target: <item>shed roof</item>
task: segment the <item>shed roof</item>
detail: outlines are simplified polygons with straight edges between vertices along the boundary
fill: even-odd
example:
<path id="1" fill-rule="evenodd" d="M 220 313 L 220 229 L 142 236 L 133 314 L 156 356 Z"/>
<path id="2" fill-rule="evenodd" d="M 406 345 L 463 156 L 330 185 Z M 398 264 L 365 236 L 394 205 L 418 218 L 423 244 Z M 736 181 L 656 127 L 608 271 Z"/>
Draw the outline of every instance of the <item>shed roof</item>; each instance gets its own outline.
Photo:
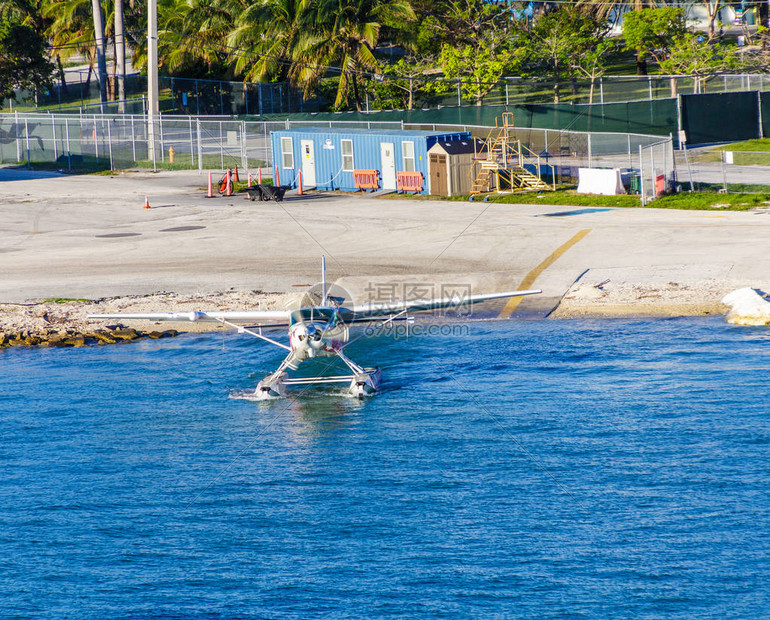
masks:
<path id="1" fill-rule="evenodd" d="M 476 152 L 480 153 L 486 150 L 485 142 L 479 139 L 475 139 L 475 152 L 474 149 L 474 140 L 456 140 L 444 142 L 439 140 L 432 148 L 440 147 L 444 152 L 450 155 L 471 153 Z"/>
<path id="2" fill-rule="evenodd" d="M 328 134 L 379 135 L 409 137 L 432 137 L 439 138 L 443 136 L 455 136 L 467 134 L 469 132 L 457 131 L 430 131 L 374 128 L 368 129 L 313 126 L 307 127 L 275 130 L 275 133 L 289 134 L 293 133 L 298 134 L 316 133 L 328 135 Z"/>

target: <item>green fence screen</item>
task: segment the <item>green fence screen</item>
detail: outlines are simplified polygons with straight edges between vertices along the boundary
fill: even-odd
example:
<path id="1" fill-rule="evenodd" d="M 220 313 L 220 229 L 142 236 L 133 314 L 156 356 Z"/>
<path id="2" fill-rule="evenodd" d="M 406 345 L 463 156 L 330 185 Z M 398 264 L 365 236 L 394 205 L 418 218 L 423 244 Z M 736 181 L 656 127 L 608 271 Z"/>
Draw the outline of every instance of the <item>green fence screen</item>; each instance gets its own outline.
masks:
<path id="1" fill-rule="evenodd" d="M 762 137 L 770 138 L 770 93 L 766 92 L 760 93 L 761 103 Z"/>
<path id="2" fill-rule="evenodd" d="M 484 106 L 450 107 L 437 109 L 402 111 L 386 111 L 366 113 L 351 112 L 260 116 L 254 120 L 283 120 L 287 118 L 296 121 L 319 121 L 394 122 L 427 125 L 467 125 L 494 126 L 496 118 L 506 111 L 513 112 L 515 125 L 524 128 L 537 128 L 579 131 L 648 134 L 666 136 L 677 132 L 677 112 L 675 99 L 658 100 L 608 104 L 582 105 L 558 104 L 530 104 L 511 106 Z"/>
<path id="3" fill-rule="evenodd" d="M 757 92 L 737 92 L 733 93 L 682 95 L 682 128 L 686 131 L 688 143 L 697 144 L 738 141 L 760 137 L 759 114 L 759 101 Z"/>

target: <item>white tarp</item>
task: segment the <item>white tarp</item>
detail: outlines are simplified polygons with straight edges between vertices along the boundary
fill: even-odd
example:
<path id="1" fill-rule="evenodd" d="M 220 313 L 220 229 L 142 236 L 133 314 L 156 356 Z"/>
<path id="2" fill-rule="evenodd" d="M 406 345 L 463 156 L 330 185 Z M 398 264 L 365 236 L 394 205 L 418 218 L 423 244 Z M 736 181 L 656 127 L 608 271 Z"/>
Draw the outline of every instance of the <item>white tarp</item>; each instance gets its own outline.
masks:
<path id="1" fill-rule="evenodd" d="M 622 183 L 620 169 L 579 168 L 579 181 L 577 193 L 586 193 L 606 195 L 617 195 L 626 193 Z"/>

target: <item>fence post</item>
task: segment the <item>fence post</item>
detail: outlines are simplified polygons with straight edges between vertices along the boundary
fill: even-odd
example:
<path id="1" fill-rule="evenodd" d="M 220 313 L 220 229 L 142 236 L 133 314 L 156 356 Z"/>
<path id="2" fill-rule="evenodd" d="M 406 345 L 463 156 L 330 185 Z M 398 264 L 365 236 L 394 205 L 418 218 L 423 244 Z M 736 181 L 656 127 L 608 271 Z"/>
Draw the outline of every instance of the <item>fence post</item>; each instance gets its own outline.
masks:
<path id="1" fill-rule="evenodd" d="M 28 168 L 31 168 L 30 153 L 30 146 L 28 126 L 28 121 L 26 118 L 24 122 L 25 128 L 26 145 L 27 155 L 27 164 Z"/>
<path id="2" fill-rule="evenodd" d="M 588 163 L 588 167 L 591 168 L 592 166 L 592 151 L 591 132 L 587 133 L 587 145 Z"/>
<path id="3" fill-rule="evenodd" d="M 643 207 L 646 206 L 645 190 L 644 178 L 643 161 L 643 151 L 641 143 L 639 146 L 639 158 L 640 180 L 640 188 L 641 204 Z"/>
<path id="4" fill-rule="evenodd" d="M 98 135 L 97 126 L 96 115 L 93 115 L 94 128 L 93 133 L 95 149 L 95 157 L 98 161 L 99 158 L 98 145 Z"/>
<path id="5" fill-rule="evenodd" d="M 601 77 L 600 76 L 599 81 L 600 98 L 600 102 L 603 106 L 604 102 L 603 83 L 603 78 Z"/>
<path id="6" fill-rule="evenodd" d="M 241 153 L 242 167 L 244 171 L 248 171 L 248 163 L 246 145 L 246 125 L 245 121 L 241 121 Z"/>
<path id="7" fill-rule="evenodd" d="M 68 169 L 71 170 L 71 155 L 70 144 L 69 131 L 68 120 L 65 115 L 65 129 L 66 141 L 68 160 Z"/>
<path id="8" fill-rule="evenodd" d="M 653 99 L 652 88 L 652 76 L 648 76 L 648 84 L 649 100 L 651 100 Z"/>
<path id="9" fill-rule="evenodd" d="M 107 119 L 108 146 L 109 148 L 110 170 L 114 170 L 113 157 L 112 143 L 111 138 L 111 124 L 110 119 Z"/>
<path id="10" fill-rule="evenodd" d="M 506 106 L 510 105 L 509 104 L 509 90 L 507 82 L 505 85 L 505 96 Z"/>
<path id="11" fill-rule="evenodd" d="M 54 151 L 54 161 L 58 160 L 58 151 L 57 144 L 56 127 L 55 118 L 52 114 L 51 118 L 52 126 L 53 141 Z"/>
<path id="12" fill-rule="evenodd" d="M 15 114 L 15 130 L 17 150 L 17 163 L 21 163 L 21 148 L 20 129 L 19 125 L 18 110 L 13 114 Z"/>
<path id="13" fill-rule="evenodd" d="M 758 120 L 758 135 L 757 133 L 758 138 L 763 138 L 763 119 L 762 114 L 761 95 L 761 91 L 757 91 L 757 98 Z"/>
<path id="14" fill-rule="evenodd" d="M 629 168 L 633 168 L 631 149 L 631 138 L 630 134 L 626 134 L 627 136 L 627 147 L 629 164 Z"/>
<path id="15" fill-rule="evenodd" d="M 219 125 L 219 137 L 220 149 L 221 167 L 223 171 L 224 169 L 224 159 L 223 138 L 223 134 L 222 123 L 220 120 Z"/>
<path id="16" fill-rule="evenodd" d="M 202 142 L 201 127 L 201 123 L 200 119 L 196 119 L 197 140 L 198 146 L 198 165 L 199 173 L 202 173 L 203 169 L 202 154 Z"/>
<path id="17" fill-rule="evenodd" d="M 161 155 L 161 162 L 164 163 L 165 161 L 165 155 L 164 136 L 163 127 L 162 114 L 158 114 L 159 130 L 160 139 Z"/>
<path id="18" fill-rule="evenodd" d="M 132 149 L 132 156 L 135 163 L 136 161 L 136 154 L 135 137 L 135 133 L 134 118 L 132 114 L 130 118 L 131 124 Z"/>
<path id="19" fill-rule="evenodd" d="M 188 115 L 189 127 L 189 133 L 191 153 L 191 166 L 194 167 L 195 163 L 194 144 L 193 140 L 192 121 L 192 117 Z"/>
<path id="20" fill-rule="evenodd" d="M 683 130 L 682 115 L 682 94 L 677 94 L 677 114 L 678 136 L 678 142 L 679 148 L 681 151 L 683 142 L 682 139 Z"/>
<path id="21" fill-rule="evenodd" d="M 461 82 L 458 78 L 457 85 L 457 98 L 458 104 L 457 102 L 458 107 L 461 107 Z"/>
<path id="22" fill-rule="evenodd" d="M 262 82 L 258 83 L 258 105 L 259 115 L 261 116 L 263 113 L 263 107 L 262 88 L 261 83 Z"/>

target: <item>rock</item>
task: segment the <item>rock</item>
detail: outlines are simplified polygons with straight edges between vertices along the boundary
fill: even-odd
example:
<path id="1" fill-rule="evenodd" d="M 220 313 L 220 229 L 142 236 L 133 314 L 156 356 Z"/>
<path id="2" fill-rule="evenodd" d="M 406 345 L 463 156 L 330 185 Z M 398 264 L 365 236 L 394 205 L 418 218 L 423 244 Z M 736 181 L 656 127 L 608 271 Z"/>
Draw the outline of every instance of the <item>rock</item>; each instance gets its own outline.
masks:
<path id="1" fill-rule="evenodd" d="M 180 333 L 176 330 L 170 329 L 171 330 L 167 330 L 163 331 L 164 337 L 175 337 Z"/>
<path id="2" fill-rule="evenodd" d="M 48 336 L 47 345 L 50 347 L 59 347 L 66 346 L 65 342 L 66 336 L 59 333 L 53 333 Z"/>
<path id="3" fill-rule="evenodd" d="M 138 333 L 135 329 L 131 328 L 120 328 L 110 332 L 111 336 L 116 339 L 122 340 L 131 341 L 141 338 L 141 334 Z"/>
<path id="4" fill-rule="evenodd" d="M 92 332 L 88 332 L 87 336 L 97 341 L 98 344 L 115 344 L 117 341 L 110 333 L 104 330 L 97 330 Z"/>
<path id="5" fill-rule="evenodd" d="M 81 335 L 82 336 L 76 336 L 68 338 L 64 341 L 64 345 L 67 346 L 78 347 L 82 347 L 86 346 L 85 338 Z"/>
<path id="6" fill-rule="evenodd" d="M 722 303 L 730 307 L 730 311 L 726 314 L 726 320 L 730 323 L 740 325 L 754 326 L 763 325 L 770 325 L 770 302 L 758 293 L 756 289 L 747 287 L 731 292 L 722 299 Z"/>
<path id="7" fill-rule="evenodd" d="M 41 342 L 40 338 L 37 337 L 33 335 L 27 335 L 24 340 L 25 345 L 28 346 L 36 346 L 40 344 Z"/>
<path id="8" fill-rule="evenodd" d="M 164 333 L 159 331 L 152 331 L 147 334 L 147 336 L 151 339 L 159 339 L 164 337 Z"/>

